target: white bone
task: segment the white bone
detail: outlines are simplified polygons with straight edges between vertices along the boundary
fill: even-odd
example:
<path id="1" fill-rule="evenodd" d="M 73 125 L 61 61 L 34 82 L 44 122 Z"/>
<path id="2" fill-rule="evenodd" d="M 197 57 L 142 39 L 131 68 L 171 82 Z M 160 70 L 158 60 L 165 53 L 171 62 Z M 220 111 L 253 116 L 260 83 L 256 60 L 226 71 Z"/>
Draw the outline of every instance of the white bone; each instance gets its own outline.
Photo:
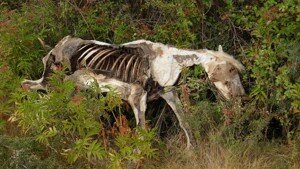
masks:
<path id="1" fill-rule="evenodd" d="M 103 60 L 104 60 L 108 57 L 112 55 L 117 52 L 116 50 L 106 49 L 108 50 L 104 50 L 104 51 L 99 53 L 98 55 L 97 53 L 97 57 L 95 56 L 91 62 L 91 67 L 92 67 L 95 61 L 99 59 L 98 58 L 102 56 L 103 54 L 104 56 L 98 63 L 95 67 L 96 69 L 99 65 L 100 64 L 101 64 Z"/>
<path id="2" fill-rule="evenodd" d="M 129 77 L 129 72 L 131 64 L 133 61 L 137 56 L 135 55 L 133 55 L 128 62 L 125 70 L 125 81 L 127 81 Z"/>
<path id="3" fill-rule="evenodd" d="M 123 56 L 125 55 L 126 58 L 126 54 L 122 54 L 119 56 L 118 57 L 116 61 L 115 60 L 113 65 L 111 69 L 113 72 L 115 69 L 115 67 L 117 72 L 118 68 L 117 70 L 118 66 L 118 62 L 124 58 Z"/>
<path id="4" fill-rule="evenodd" d="M 89 58 L 90 57 L 95 53 L 99 51 L 101 49 L 97 48 L 99 49 L 95 49 L 90 52 L 86 55 L 82 61 L 82 62 L 86 63 L 86 62 Z M 87 64 L 88 66 L 88 63 Z"/>
<path id="5" fill-rule="evenodd" d="M 92 42 L 98 45 L 100 45 L 111 46 L 111 44 L 104 42 L 93 40 L 89 40 Z"/>
<path id="6" fill-rule="evenodd" d="M 106 58 L 110 56 L 114 53 L 117 52 L 112 49 L 107 49 L 103 51 L 98 54 L 97 55 L 97 59 L 94 60 L 92 64 L 93 66 L 94 64 L 98 59 L 98 58 L 102 57 L 100 61 L 98 61 L 96 65 L 92 67 L 95 67 L 93 68 L 98 69 L 102 63 L 104 61 L 105 61 Z"/>
<path id="7" fill-rule="evenodd" d="M 223 52 L 222 46 L 220 44 L 218 47 L 218 51 L 221 52 Z"/>
<path id="8" fill-rule="evenodd" d="M 126 67 L 124 64 L 126 63 L 125 62 L 129 59 L 127 58 L 132 57 L 132 55 L 128 54 L 128 55 L 124 57 L 122 61 L 119 65 L 119 67 L 116 73 L 116 74 L 118 78 L 121 74 L 121 72 L 125 70 L 122 70 L 123 66 L 124 65 L 124 66 L 126 70 Z"/>
<path id="9" fill-rule="evenodd" d="M 90 52 L 93 48 L 91 47 L 84 52 L 82 54 L 78 59 L 78 60 L 82 60 L 85 56 L 86 54 Z"/>
<path id="10" fill-rule="evenodd" d="M 137 69 L 138 63 L 141 62 L 141 58 L 139 57 L 138 57 L 134 64 L 133 68 L 132 69 L 131 77 L 136 77 Z"/>

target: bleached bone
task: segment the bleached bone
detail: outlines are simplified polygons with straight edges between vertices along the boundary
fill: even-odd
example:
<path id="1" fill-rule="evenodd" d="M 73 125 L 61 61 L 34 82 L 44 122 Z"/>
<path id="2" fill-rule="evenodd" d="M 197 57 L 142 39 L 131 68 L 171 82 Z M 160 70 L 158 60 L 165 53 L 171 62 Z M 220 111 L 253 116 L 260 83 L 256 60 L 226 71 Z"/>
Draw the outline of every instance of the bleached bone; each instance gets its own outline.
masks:
<path id="1" fill-rule="evenodd" d="M 93 45 L 95 44 L 87 44 L 83 45 L 80 49 L 79 47 L 78 52 L 89 46 Z"/>
<path id="2" fill-rule="evenodd" d="M 111 58 L 108 58 L 108 63 L 105 68 L 105 70 L 108 70 L 112 63 L 111 62 Z"/>
<path id="3" fill-rule="evenodd" d="M 91 47 L 93 48 L 90 48 L 85 51 L 84 52 L 79 58 L 80 59 L 78 59 L 80 63 L 84 58 L 86 54 L 87 54 L 95 48 L 96 47 Z"/>
<path id="4" fill-rule="evenodd" d="M 218 47 L 218 51 L 221 52 L 223 52 L 222 46 L 220 44 Z"/>
<path id="5" fill-rule="evenodd" d="M 95 68 L 99 67 L 97 65 L 102 63 L 102 61 L 106 59 L 108 57 L 112 55 L 118 51 L 116 51 L 108 49 L 107 49 L 103 51 L 98 54 L 94 57 L 90 63 L 90 67 L 95 67 Z M 96 66 L 93 66 L 96 61 L 98 61 L 98 63 Z M 102 57 L 100 61 L 99 62 L 98 59 L 103 55 L 104 55 L 103 58 Z"/>
<path id="6" fill-rule="evenodd" d="M 141 62 L 141 58 L 139 57 L 138 57 L 134 64 L 134 66 L 133 66 L 131 75 L 132 77 L 136 77 L 137 71 L 137 67 L 139 62 Z"/>
<path id="7" fill-rule="evenodd" d="M 95 63 L 97 63 L 96 66 L 93 67 L 99 67 L 106 58 L 112 55 L 117 52 L 119 52 L 110 48 L 108 48 L 104 50 L 99 53 L 98 56 L 97 60 L 95 60 Z M 100 57 L 101 59 L 98 61 L 98 60 Z"/>
<path id="8" fill-rule="evenodd" d="M 111 69 L 113 71 L 117 71 L 119 61 L 122 61 L 124 55 L 125 57 L 126 55 L 127 54 L 124 54 L 120 55 L 114 63 Z M 116 68 L 116 69 L 115 70 L 115 68 Z"/>
<path id="9" fill-rule="evenodd" d="M 118 78 L 121 74 L 123 70 L 124 71 L 123 67 L 125 66 L 126 67 L 124 64 L 125 64 L 126 60 L 128 60 L 129 57 L 132 57 L 132 55 L 126 55 L 123 59 L 119 66 L 118 71 L 117 69 L 116 75 Z"/>
<path id="10" fill-rule="evenodd" d="M 99 49 L 95 48 L 97 49 L 95 49 L 90 52 L 85 56 L 84 57 L 81 62 L 83 63 L 87 63 L 87 60 L 91 57 L 92 57 L 93 54 L 96 53 L 102 49 L 97 48 Z M 87 66 L 89 65 L 88 63 Z"/>
<path id="11" fill-rule="evenodd" d="M 126 67 L 125 70 L 125 81 L 131 81 L 129 80 L 128 79 L 129 77 L 130 79 L 129 74 L 130 69 L 129 69 L 133 61 L 137 56 L 138 55 L 133 55 L 128 62 Z"/>

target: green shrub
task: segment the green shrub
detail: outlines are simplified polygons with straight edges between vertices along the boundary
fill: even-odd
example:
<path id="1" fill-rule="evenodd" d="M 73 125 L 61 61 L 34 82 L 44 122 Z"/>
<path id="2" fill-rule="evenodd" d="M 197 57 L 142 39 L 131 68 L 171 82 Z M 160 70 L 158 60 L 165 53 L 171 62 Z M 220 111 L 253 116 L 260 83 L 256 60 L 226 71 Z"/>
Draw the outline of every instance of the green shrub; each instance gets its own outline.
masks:
<path id="1" fill-rule="evenodd" d="M 100 160 L 107 159 L 111 159 L 113 165 L 121 165 L 122 162 L 128 160 L 139 160 L 148 156 L 152 156 L 154 152 L 152 146 L 152 140 L 155 135 L 153 131 L 149 133 L 138 129 L 138 134 L 122 135 L 122 133 L 116 136 L 116 141 L 112 144 L 116 145 L 117 151 L 112 147 L 108 149 L 105 148 L 103 142 L 105 138 L 101 138 L 101 133 L 105 130 L 104 121 L 110 121 L 111 116 L 110 114 L 120 106 L 121 101 L 117 94 L 112 91 L 103 96 L 100 89 L 97 84 L 90 91 L 84 92 L 74 93 L 75 86 L 69 81 L 63 81 L 64 76 L 64 72 L 57 72 L 50 77 L 47 94 L 41 94 L 38 92 L 22 92 L 15 94 L 17 108 L 11 119 L 17 122 L 25 132 L 31 135 L 39 142 L 49 147 L 58 153 L 65 155 L 70 163 L 76 162 L 79 157 L 90 161 L 95 158 Z M 134 153 L 134 149 L 139 149 L 140 153 Z"/>
<path id="2" fill-rule="evenodd" d="M 249 63 L 247 67 L 251 81 L 251 86 L 249 86 L 250 94 L 253 101 L 251 104 L 256 107 L 256 112 L 267 113 L 267 116 L 262 116 L 259 118 L 274 118 L 280 121 L 283 128 L 282 136 L 290 138 L 290 136 L 295 130 L 295 128 L 291 126 L 299 125 L 299 121 L 295 123 L 295 119 L 299 120 L 300 115 L 297 111 L 296 105 L 299 98 L 295 97 L 296 89 L 300 81 L 299 72 L 299 44 L 300 41 L 299 36 L 299 14 L 299 8 L 297 7 L 298 1 L 291 0 L 279 2 L 271 1 L 266 1 L 263 3 L 255 3 L 250 5 L 246 5 L 244 9 L 240 10 L 241 14 L 234 13 L 235 8 L 232 8 L 231 15 L 236 24 L 243 25 L 246 29 L 250 30 L 251 36 L 251 46 L 247 47 L 247 58 L 245 58 L 245 63 Z"/>

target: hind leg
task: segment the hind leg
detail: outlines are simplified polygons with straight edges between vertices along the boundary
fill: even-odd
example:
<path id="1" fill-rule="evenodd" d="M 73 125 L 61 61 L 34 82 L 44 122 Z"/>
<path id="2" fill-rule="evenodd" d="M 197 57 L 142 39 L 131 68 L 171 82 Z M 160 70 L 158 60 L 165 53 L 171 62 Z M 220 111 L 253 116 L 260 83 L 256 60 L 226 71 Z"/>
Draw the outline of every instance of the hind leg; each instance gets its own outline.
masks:
<path id="1" fill-rule="evenodd" d="M 136 123 L 137 125 L 143 127 L 141 128 L 145 128 L 146 123 L 145 118 L 146 105 L 147 93 L 140 85 L 133 85 L 131 89 L 131 92 L 128 98 L 128 101 L 132 108 L 135 115 Z"/>

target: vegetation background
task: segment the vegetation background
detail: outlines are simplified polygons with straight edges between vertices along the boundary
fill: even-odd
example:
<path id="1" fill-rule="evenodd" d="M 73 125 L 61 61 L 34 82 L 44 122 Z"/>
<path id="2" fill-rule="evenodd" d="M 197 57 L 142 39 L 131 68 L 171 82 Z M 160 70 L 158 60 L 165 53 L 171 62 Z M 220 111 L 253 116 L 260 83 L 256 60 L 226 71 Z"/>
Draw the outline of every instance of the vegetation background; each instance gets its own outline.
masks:
<path id="1" fill-rule="evenodd" d="M 0 168 L 212 168 L 300 168 L 300 54 L 300 5 L 298 0 L 163 0 L 20 0 L 16 1 L 0 0 L 0 7 Z M 95 87 L 89 91 L 74 92 L 74 84 L 67 82 L 62 83 L 63 72 L 56 72 L 51 78 L 48 94 L 24 91 L 19 87 L 23 78 L 36 79 L 40 77 L 43 67 L 41 59 L 47 52 L 39 42 L 38 38 L 43 39 L 48 45 L 53 46 L 66 35 L 71 35 L 85 39 L 94 39 L 110 43 L 118 44 L 140 39 L 146 39 L 173 45 L 180 48 L 203 49 L 201 48 L 216 49 L 218 45 L 223 45 L 223 50 L 233 55 L 245 65 L 246 69 L 241 75 L 248 97 L 236 102 L 225 102 L 218 98 L 201 67 L 197 67 L 184 71 L 177 89 L 180 93 L 188 119 L 196 139 L 196 143 L 192 155 L 183 151 L 185 139 L 171 110 L 160 100 L 149 104 L 147 115 L 150 130 L 134 129 L 134 119 L 130 109 L 113 91 L 104 96 L 98 94 L 100 89 Z"/>

